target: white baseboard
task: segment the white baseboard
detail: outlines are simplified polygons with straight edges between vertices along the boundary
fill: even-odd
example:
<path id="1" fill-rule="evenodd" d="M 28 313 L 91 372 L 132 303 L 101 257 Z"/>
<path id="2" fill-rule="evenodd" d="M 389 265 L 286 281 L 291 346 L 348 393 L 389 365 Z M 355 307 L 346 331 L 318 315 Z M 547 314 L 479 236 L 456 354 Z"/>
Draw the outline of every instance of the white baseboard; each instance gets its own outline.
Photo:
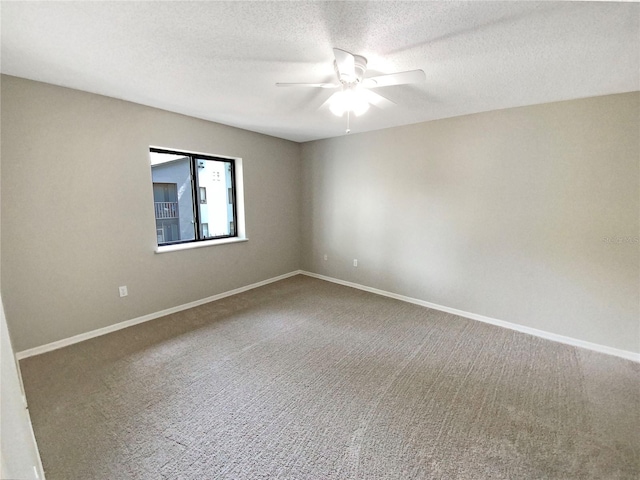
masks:
<path id="1" fill-rule="evenodd" d="M 44 345 L 21 351 L 16 353 L 16 358 L 19 360 L 61 348 L 135 325 L 237 294 L 297 275 L 301 274 L 395 299 L 437 310 L 532 335 L 557 342 L 619 357 L 640 363 L 640 353 L 632 352 L 556 334 L 509 322 L 428 302 L 410 297 L 339 279 L 301 270 L 297 270 L 279 276 L 202 299 L 146 315 L 64 339 Z"/>
<path id="2" fill-rule="evenodd" d="M 327 276 L 305 271 L 299 273 L 312 277 L 388 297 L 456 315 L 532 335 L 557 342 L 619 357 L 636 362 L 640 362 L 640 353 L 632 352 L 581 340 L 501 320 L 436 304 L 406 296 Z"/>
<path id="3" fill-rule="evenodd" d="M 16 358 L 19 360 L 51 351 L 103 335 L 132 326 L 207 303 L 211 302 L 256 288 L 297 275 L 303 272 L 299 270 L 295 271 L 242 287 L 205 298 L 153 313 L 94 330 L 40 346 L 25 350 L 16 353 Z"/>

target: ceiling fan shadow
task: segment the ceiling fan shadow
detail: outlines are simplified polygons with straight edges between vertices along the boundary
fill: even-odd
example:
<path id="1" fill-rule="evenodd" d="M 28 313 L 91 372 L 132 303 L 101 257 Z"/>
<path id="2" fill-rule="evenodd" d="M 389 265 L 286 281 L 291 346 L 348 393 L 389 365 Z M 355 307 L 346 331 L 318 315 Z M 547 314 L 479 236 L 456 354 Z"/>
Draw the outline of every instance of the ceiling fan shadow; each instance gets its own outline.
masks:
<path id="1" fill-rule="evenodd" d="M 508 5 L 514 10 L 483 22 L 475 23 L 472 22 L 468 25 L 454 31 L 450 31 L 415 43 L 391 50 L 385 52 L 385 55 L 391 55 L 409 52 L 409 51 L 427 47 L 461 37 L 470 36 L 477 33 L 481 30 L 487 30 L 500 28 L 509 25 L 533 15 L 546 11 L 554 10 L 558 8 L 556 5 L 541 5 L 537 2 L 533 3 L 521 2 Z"/>

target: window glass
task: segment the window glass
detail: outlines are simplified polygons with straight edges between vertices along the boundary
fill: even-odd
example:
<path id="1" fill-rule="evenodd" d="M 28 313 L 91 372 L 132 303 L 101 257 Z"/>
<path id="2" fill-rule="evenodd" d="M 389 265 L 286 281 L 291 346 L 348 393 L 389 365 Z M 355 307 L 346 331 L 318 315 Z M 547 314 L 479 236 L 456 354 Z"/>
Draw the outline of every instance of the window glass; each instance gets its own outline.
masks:
<path id="1" fill-rule="evenodd" d="M 235 199 L 234 160 L 155 149 L 150 149 L 156 228 L 157 245 L 162 245 L 236 236 L 235 225 L 236 210 Z"/>
<path id="2" fill-rule="evenodd" d="M 229 189 L 233 190 L 233 167 L 231 162 L 210 160 L 198 158 L 197 181 L 200 189 L 205 188 L 208 202 L 198 204 L 200 222 L 208 224 L 209 236 L 214 238 L 236 235 L 233 230 L 234 204 L 233 194 L 229 194 Z"/>

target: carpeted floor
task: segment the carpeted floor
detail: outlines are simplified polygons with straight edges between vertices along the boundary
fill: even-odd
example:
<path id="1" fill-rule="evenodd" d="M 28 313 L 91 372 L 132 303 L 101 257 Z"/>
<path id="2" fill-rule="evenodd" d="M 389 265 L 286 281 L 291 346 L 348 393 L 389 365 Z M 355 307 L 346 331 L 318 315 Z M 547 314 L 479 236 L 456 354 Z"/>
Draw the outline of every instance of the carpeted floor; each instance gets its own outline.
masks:
<path id="1" fill-rule="evenodd" d="M 541 479 L 638 479 L 640 475 L 640 364 L 571 347 L 304 276 L 295 277 L 20 362 L 35 431 L 48 480 L 135 479 Z"/>

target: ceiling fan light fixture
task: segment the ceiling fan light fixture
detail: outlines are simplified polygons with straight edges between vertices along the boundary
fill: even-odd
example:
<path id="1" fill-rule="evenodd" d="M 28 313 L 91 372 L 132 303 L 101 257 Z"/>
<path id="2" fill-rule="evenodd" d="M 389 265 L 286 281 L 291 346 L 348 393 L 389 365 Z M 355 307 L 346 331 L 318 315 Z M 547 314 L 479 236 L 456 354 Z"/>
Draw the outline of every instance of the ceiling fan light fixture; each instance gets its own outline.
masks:
<path id="1" fill-rule="evenodd" d="M 387 74 L 364 78 L 367 68 L 367 59 L 360 55 L 356 55 L 338 48 L 334 48 L 334 67 L 337 77 L 338 83 L 275 83 L 279 87 L 290 87 L 288 86 L 319 88 L 341 88 L 338 92 L 333 94 L 322 106 L 328 105 L 331 112 L 340 118 L 347 112 L 347 133 L 349 133 L 349 113 L 359 116 L 367 112 L 371 103 L 380 109 L 395 103 L 369 90 L 374 88 L 425 82 L 426 78 L 424 71 L 414 70 Z"/>
<path id="2" fill-rule="evenodd" d="M 330 109 L 333 114 L 337 116 L 343 116 L 345 112 L 351 112 L 358 116 L 364 114 L 369 108 L 369 103 L 366 97 L 362 91 L 352 88 L 347 88 L 334 94 L 330 102 Z"/>

